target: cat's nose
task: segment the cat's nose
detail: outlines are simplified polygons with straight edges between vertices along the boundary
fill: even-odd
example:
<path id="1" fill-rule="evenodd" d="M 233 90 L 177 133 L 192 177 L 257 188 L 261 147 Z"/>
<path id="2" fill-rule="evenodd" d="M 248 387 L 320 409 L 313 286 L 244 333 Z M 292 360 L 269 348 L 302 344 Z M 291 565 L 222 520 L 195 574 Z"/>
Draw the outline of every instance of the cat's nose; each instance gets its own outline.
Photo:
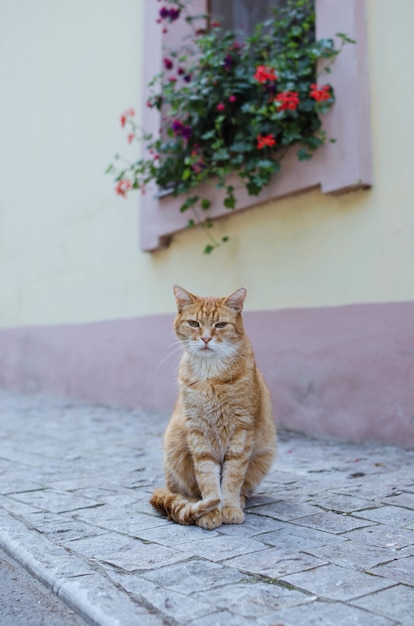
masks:
<path id="1" fill-rule="evenodd" d="M 210 342 L 212 338 L 211 337 L 207 337 L 203 336 L 201 338 L 206 345 Z"/>

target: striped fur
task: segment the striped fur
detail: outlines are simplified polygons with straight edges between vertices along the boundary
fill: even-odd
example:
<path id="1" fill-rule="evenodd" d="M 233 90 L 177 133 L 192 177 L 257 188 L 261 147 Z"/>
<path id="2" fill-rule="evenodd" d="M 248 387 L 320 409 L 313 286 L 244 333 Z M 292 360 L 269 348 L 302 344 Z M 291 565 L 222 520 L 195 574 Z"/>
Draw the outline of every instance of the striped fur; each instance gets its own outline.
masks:
<path id="1" fill-rule="evenodd" d="M 243 504 L 270 468 L 276 448 L 276 434 L 272 416 L 269 392 L 256 366 L 252 348 L 244 332 L 241 314 L 246 293 L 245 289 L 240 289 L 226 298 L 200 298 L 175 285 L 174 289 L 178 311 L 175 324 L 176 334 L 183 344 L 184 350 L 179 372 L 179 397 L 164 437 L 164 466 L 167 489 L 156 489 L 151 499 L 151 504 L 170 519 L 181 524 L 195 524 L 208 529 L 215 528 L 224 523 L 240 523 L 244 521 Z"/>

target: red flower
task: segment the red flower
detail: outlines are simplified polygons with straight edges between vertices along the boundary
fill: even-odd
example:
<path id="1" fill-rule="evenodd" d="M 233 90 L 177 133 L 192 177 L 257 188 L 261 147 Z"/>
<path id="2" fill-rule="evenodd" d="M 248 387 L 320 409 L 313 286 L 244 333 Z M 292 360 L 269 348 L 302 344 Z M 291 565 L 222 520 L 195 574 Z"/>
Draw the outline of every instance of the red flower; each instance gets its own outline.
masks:
<path id="1" fill-rule="evenodd" d="M 296 110 L 299 103 L 298 92 L 287 91 L 279 94 L 275 99 L 276 105 L 278 106 L 278 110 Z"/>
<path id="2" fill-rule="evenodd" d="M 128 117 L 132 117 L 135 115 L 135 111 L 133 108 L 129 108 L 129 109 L 122 114 L 121 113 L 120 120 L 121 126 L 124 127 L 127 121 Z"/>
<path id="3" fill-rule="evenodd" d="M 216 108 L 220 112 L 225 110 L 225 104 L 223 103 L 219 103 Z"/>
<path id="4" fill-rule="evenodd" d="M 272 135 L 266 135 L 266 136 L 259 134 L 257 137 L 257 147 L 259 150 L 264 148 L 265 147 L 271 147 L 275 145 L 276 141 Z"/>
<path id="5" fill-rule="evenodd" d="M 328 100 L 331 98 L 331 92 L 330 94 L 331 86 L 329 85 L 319 86 L 316 84 L 312 84 L 311 87 L 310 96 L 318 102 Z"/>
<path id="6" fill-rule="evenodd" d="M 257 66 L 255 76 L 254 74 L 254 79 L 261 83 L 263 83 L 269 80 L 273 81 L 277 80 L 277 75 L 275 74 L 275 70 L 269 67 L 270 66 L 259 65 L 261 66 Z"/>
<path id="7" fill-rule="evenodd" d="M 219 28 L 221 25 L 220 21 L 216 20 L 212 20 L 214 21 L 211 21 L 211 27 L 214 28 Z"/>
<path id="8" fill-rule="evenodd" d="M 163 59 L 163 63 L 166 70 L 171 70 L 173 67 L 173 62 L 170 58 L 166 57 Z"/>
<path id="9" fill-rule="evenodd" d="M 128 143 L 132 143 L 132 142 L 134 139 L 135 138 L 135 134 L 134 133 L 130 133 L 127 137 Z"/>
<path id="10" fill-rule="evenodd" d="M 119 180 L 115 188 L 116 193 L 123 196 L 124 197 L 126 197 L 126 192 L 132 187 L 132 183 L 128 180 L 126 179 L 123 179 Z"/>

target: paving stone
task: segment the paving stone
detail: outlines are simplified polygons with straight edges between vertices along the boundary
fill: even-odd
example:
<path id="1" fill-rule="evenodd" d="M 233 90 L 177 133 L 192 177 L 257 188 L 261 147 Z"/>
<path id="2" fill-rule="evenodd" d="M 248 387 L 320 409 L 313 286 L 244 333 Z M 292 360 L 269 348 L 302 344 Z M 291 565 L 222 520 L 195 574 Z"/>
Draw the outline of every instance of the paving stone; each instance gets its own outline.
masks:
<path id="1" fill-rule="evenodd" d="M 394 546 L 387 549 L 350 542 L 345 542 L 338 545 L 327 545 L 314 550 L 311 548 L 307 549 L 310 554 L 317 553 L 319 558 L 323 558 L 327 561 L 343 567 L 351 567 L 357 570 L 366 570 L 376 566 L 393 560 L 399 557 L 400 553 Z"/>
<path id="2" fill-rule="evenodd" d="M 27 515 L 27 519 L 36 530 L 47 535 L 51 539 L 59 543 L 63 543 L 74 540 L 99 535 L 105 533 L 105 530 L 85 524 L 76 519 L 66 518 L 54 514 L 37 512 Z"/>
<path id="3" fill-rule="evenodd" d="M 346 601 L 392 586 L 396 584 L 396 580 L 381 578 L 380 571 L 376 577 L 347 568 L 337 566 L 333 564 L 328 564 L 315 569 L 283 577 L 282 580 L 294 586 L 326 599 Z"/>
<path id="4" fill-rule="evenodd" d="M 192 626 L 252 626 L 252 622 L 251 618 L 245 618 L 240 615 L 233 614 L 228 611 L 218 611 L 197 619 L 186 622 Z M 258 623 L 257 618 L 254 623 Z"/>
<path id="5" fill-rule="evenodd" d="M 334 513 L 330 511 L 326 511 L 291 521 L 300 526 L 304 526 L 335 534 L 340 534 L 356 528 L 373 525 L 373 522 L 359 519 L 351 515 L 340 513 Z"/>
<path id="6" fill-rule="evenodd" d="M 252 511 L 257 515 L 262 515 L 273 518 L 277 520 L 287 521 L 311 515 L 316 513 L 320 510 L 316 507 L 303 503 L 280 501 L 255 507 Z"/>
<path id="7" fill-rule="evenodd" d="M 317 601 L 309 605 L 304 605 L 278 611 L 275 615 L 269 616 L 266 622 L 259 620 L 256 621 L 257 626 L 395 626 L 395 622 L 385 617 L 381 617 L 368 611 L 341 603 L 326 603 Z M 224 622 L 219 626 L 226 626 Z"/>
<path id="8" fill-rule="evenodd" d="M 397 586 L 382 590 L 365 597 L 352 601 L 352 604 L 388 618 L 402 624 L 409 624 L 414 614 L 414 592 L 412 588 L 402 585 Z"/>
<path id="9" fill-rule="evenodd" d="M 239 525 L 225 524 L 219 527 L 218 532 L 222 534 L 240 537 L 245 536 L 254 538 L 255 536 L 265 532 L 270 532 L 275 531 L 284 527 L 284 523 L 271 518 L 261 515 L 246 512 L 244 524 Z"/>
<path id="10" fill-rule="evenodd" d="M 341 537 L 328 532 L 323 532 L 313 529 L 285 523 L 285 527 L 274 532 L 264 533 L 256 536 L 262 543 L 277 547 L 281 554 L 287 555 L 291 554 L 295 554 L 299 551 L 303 551 L 312 546 L 315 547 L 325 545 L 329 543 L 337 544 L 346 540 Z"/>
<path id="11" fill-rule="evenodd" d="M 285 586 L 260 582 L 253 583 L 243 583 L 233 584 L 214 590 L 214 602 L 216 606 L 246 617 L 255 618 L 265 615 L 285 607 L 308 603 L 312 602 L 315 598 L 310 594 L 286 588 Z M 197 592 L 194 597 L 207 601 L 209 595 L 202 592 Z"/>
<path id="12" fill-rule="evenodd" d="M 376 508 L 379 504 L 364 498 L 360 498 L 355 496 L 331 493 L 327 493 L 322 496 L 312 497 L 309 501 L 310 504 L 314 504 L 321 508 L 335 512 L 352 513 L 361 510 L 371 508 Z"/>
<path id="13" fill-rule="evenodd" d="M 404 507 L 408 508 L 412 510 L 414 515 L 414 493 L 407 492 L 403 492 L 398 495 L 387 497 L 383 499 L 383 502 L 388 505 L 392 505 L 397 506 Z"/>
<path id="14" fill-rule="evenodd" d="M 230 567 L 196 558 L 195 559 L 143 573 L 142 578 L 155 583 L 166 588 L 191 594 L 196 591 L 204 591 L 246 579 L 246 575 Z"/>
<path id="15" fill-rule="evenodd" d="M 98 502 L 78 496 L 76 496 L 69 492 L 60 492 L 44 489 L 43 490 L 14 494 L 14 499 L 38 508 L 57 513 L 62 512 L 66 512 L 95 506 Z"/>
<path id="16" fill-rule="evenodd" d="M 161 524 L 153 528 L 149 528 L 136 531 L 136 536 L 141 539 L 163 545 L 172 547 L 191 542 L 218 536 L 218 532 L 214 530 L 209 531 L 196 526 L 185 526 L 172 523 L 164 519 L 157 519 L 157 524 Z"/>
<path id="17" fill-rule="evenodd" d="M 90 538 L 72 541 L 67 544 L 75 553 L 86 555 L 91 560 L 98 561 L 104 564 L 117 567 L 123 570 L 128 571 L 143 570 L 152 569 L 168 563 L 174 563 L 185 557 L 183 553 L 157 544 L 147 544 L 135 539 L 121 537 L 117 537 L 115 533 L 108 533 L 108 534 Z"/>
<path id="18" fill-rule="evenodd" d="M 414 556 L 406 556 L 390 563 L 373 568 L 371 568 L 370 572 L 376 575 L 392 578 L 397 581 L 414 587 Z"/>
<path id="19" fill-rule="evenodd" d="M 410 546 L 414 547 L 414 531 L 409 529 L 394 527 L 390 525 L 376 524 L 377 525 L 355 529 L 342 535 L 353 542 L 361 544 L 365 544 L 387 548 L 392 548 L 396 550 Z"/>
<path id="20" fill-rule="evenodd" d="M 393 506 L 384 506 L 380 508 L 363 511 L 358 512 L 358 517 L 389 525 L 402 527 L 407 526 L 408 528 L 410 524 L 414 524 L 414 511 L 399 507 Z"/>
<path id="21" fill-rule="evenodd" d="M 266 548 L 264 544 L 254 539 L 228 536 L 219 534 L 218 536 L 194 541 L 190 543 L 180 544 L 180 551 L 184 553 L 188 556 L 193 555 L 206 558 L 212 561 L 217 562 L 229 558 L 233 556 L 237 556 L 248 553 L 255 553 Z"/>
<path id="22" fill-rule="evenodd" d="M 278 578 L 290 574 L 314 568 L 328 563 L 328 561 L 305 554 L 299 553 L 288 556 L 283 556 L 278 548 L 269 548 L 255 554 L 254 559 L 248 554 L 221 562 L 229 567 L 233 567 L 252 574 L 258 574 L 272 578 Z M 334 550 L 339 546 L 335 546 Z"/>

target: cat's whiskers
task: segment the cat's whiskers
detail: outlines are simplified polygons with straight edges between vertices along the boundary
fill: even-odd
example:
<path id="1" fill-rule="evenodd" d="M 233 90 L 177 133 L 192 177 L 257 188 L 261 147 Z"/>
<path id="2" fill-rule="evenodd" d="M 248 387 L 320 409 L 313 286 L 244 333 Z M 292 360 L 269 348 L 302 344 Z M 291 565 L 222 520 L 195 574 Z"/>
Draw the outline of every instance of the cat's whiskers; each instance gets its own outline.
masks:
<path id="1" fill-rule="evenodd" d="M 167 361 L 171 358 L 178 356 L 179 358 L 175 364 L 177 366 L 180 362 L 183 349 L 183 344 L 184 342 L 180 340 L 169 345 L 168 348 L 169 352 L 167 354 L 156 367 L 154 371 L 158 371 L 161 366 Z M 185 340 L 186 343 L 189 340 Z"/>

